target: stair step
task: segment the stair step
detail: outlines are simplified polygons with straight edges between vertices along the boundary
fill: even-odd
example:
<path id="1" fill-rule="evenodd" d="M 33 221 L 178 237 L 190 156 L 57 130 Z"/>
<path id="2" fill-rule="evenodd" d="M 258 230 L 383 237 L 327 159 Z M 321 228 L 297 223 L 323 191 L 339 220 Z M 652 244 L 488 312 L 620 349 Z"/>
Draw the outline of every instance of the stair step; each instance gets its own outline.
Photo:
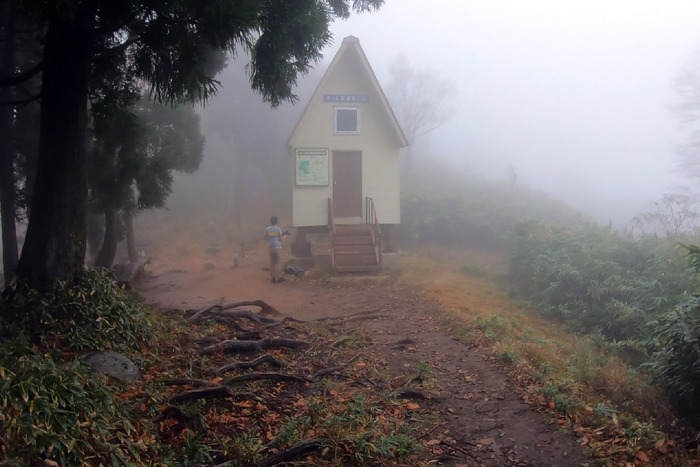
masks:
<path id="1" fill-rule="evenodd" d="M 372 229 L 372 226 L 365 224 L 358 224 L 356 225 L 336 225 L 335 228 L 336 236 L 341 235 L 369 235 Z"/>
<path id="2" fill-rule="evenodd" d="M 376 265 L 370 266 L 353 265 L 347 266 L 340 266 L 336 265 L 335 270 L 339 272 L 372 272 L 380 270 L 380 266 Z"/>
<path id="3" fill-rule="evenodd" d="M 372 254 L 373 255 L 340 255 L 335 257 L 336 266 L 353 265 L 377 265 L 376 257 Z"/>
<path id="4" fill-rule="evenodd" d="M 335 254 L 340 256 L 355 255 L 370 255 L 374 256 L 375 250 L 372 245 L 368 245 L 364 246 L 339 246 L 335 248 Z"/>
<path id="5" fill-rule="evenodd" d="M 335 245 L 359 245 L 363 244 L 368 245 L 373 245 L 372 237 L 366 236 L 360 236 L 340 237 L 336 236 L 334 240 Z"/>
<path id="6" fill-rule="evenodd" d="M 373 232 L 373 226 L 365 224 L 345 224 L 339 225 L 335 224 L 335 234 L 333 238 L 333 244 L 334 270 L 342 272 L 371 272 L 379 270 L 380 266 L 375 255 L 375 244 Z"/>

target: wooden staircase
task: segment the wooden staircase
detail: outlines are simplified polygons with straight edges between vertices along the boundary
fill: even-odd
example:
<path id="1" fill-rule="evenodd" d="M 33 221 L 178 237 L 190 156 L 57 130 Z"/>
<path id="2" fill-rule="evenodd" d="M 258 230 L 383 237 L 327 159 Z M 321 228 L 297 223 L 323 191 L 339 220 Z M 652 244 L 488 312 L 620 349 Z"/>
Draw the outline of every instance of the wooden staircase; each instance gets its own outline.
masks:
<path id="1" fill-rule="evenodd" d="M 332 200 L 329 198 L 329 227 L 331 238 L 331 260 L 333 270 L 341 272 L 371 272 L 379 270 L 382 264 L 381 253 L 381 234 L 372 198 L 366 198 L 367 223 L 363 224 L 339 225 L 334 222 Z"/>

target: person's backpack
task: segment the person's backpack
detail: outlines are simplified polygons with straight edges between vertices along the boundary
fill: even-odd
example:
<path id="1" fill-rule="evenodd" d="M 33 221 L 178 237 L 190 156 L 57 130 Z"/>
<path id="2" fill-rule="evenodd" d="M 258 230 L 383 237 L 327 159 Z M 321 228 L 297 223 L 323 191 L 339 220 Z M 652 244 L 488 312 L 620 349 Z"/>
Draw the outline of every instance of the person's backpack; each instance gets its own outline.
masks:
<path id="1" fill-rule="evenodd" d="M 296 277 L 300 277 L 304 275 L 305 271 L 305 270 L 298 266 L 292 263 L 287 263 L 284 268 L 285 275 L 286 274 L 292 274 L 296 276 Z"/>

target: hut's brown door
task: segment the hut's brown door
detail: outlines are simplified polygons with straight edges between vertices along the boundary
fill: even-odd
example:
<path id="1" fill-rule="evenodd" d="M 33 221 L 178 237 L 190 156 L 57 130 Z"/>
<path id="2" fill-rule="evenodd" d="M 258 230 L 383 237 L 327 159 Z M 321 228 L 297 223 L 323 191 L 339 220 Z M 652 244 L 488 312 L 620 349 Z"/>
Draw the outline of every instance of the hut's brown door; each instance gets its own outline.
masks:
<path id="1" fill-rule="evenodd" d="M 362 217 L 362 156 L 361 152 L 355 151 L 333 151 L 333 203 L 334 213 L 336 217 Z"/>

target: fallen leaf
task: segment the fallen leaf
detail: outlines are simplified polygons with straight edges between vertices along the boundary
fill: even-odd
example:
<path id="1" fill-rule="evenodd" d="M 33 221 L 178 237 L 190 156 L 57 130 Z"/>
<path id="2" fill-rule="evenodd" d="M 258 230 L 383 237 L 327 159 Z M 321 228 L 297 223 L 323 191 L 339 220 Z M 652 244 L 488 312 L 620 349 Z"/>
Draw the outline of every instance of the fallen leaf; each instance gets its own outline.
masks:
<path id="1" fill-rule="evenodd" d="M 643 450 L 639 450 L 635 455 L 636 459 L 637 459 L 641 462 L 645 463 L 649 463 L 650 462 L 650 458 L 648 456 Z"/>
<path id="2" fill-rule="evenodd" d="M 667 452 L 666 444 L 666 440 L 667 439 L 663 438 L 659 440 L 654 444 L 655 449 L 664 454 L 668 453 Z"/>

